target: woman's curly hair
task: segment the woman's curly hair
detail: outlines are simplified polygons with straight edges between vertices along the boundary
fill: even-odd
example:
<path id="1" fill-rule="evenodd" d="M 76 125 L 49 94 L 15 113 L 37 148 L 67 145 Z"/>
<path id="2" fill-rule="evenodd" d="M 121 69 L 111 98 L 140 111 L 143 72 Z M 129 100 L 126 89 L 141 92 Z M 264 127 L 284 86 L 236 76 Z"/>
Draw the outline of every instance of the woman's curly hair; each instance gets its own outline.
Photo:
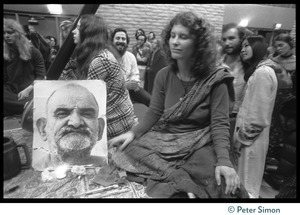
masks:
<path id="1" fill-rule="evenodd" d="M 175 71 L 177 74 L 178 69 L 176 60 L 172 58 L 170 49 L 169 42 L 171 31 L 174 25 L 180 24 L 190 29 L 190 33 L 195 36 L 195 50 L 193 59 L 190 60 L 193 65 L 191 71 L 194 77 L 199 78 L 204 77 L 209 74 L 212 69 L 216 67 L 216 56 L 217 52 L 216 45 L 216 40 L 214 35 L 213 28 L 204 18 L 198 17 L 195 13 L 191 12 L 181 12 L 176 15 L 167 25 L 163 30 L 161 35 L 166 58 L 172 67 L 172 71 Z"/>

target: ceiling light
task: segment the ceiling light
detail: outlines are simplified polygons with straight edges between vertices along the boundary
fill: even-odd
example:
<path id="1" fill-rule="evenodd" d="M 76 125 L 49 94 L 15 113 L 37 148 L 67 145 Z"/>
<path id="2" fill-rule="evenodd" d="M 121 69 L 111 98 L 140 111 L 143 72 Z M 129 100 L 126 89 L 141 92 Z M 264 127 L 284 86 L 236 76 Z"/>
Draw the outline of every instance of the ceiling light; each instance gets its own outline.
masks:
<path id="1" fill-rule="evenodd" d="M 240 21 L 239 26 L 243 27 L 247 27 L 248 25 L 248 20 L 246 19 L 244 19 Z"/>
<path id="2" fill-rule="evenodd" d="M 47 6 L 50 13 L 53 14 L 62 14 L 62 6 L 59 4 L 48 4 Z"/>
<path id="3" fill-rule="evenodd" d="M 33 17 L 31 17 L 28 21 L 29 24 L 32 25 L 38 25 L 38 21 Z"/>
<path id="4" fill-rule="evenodd" d="M 275 23 L 274 25 L 274 29 L 277 30 L 281 29 L 282 24 L 278 23 Z"/>

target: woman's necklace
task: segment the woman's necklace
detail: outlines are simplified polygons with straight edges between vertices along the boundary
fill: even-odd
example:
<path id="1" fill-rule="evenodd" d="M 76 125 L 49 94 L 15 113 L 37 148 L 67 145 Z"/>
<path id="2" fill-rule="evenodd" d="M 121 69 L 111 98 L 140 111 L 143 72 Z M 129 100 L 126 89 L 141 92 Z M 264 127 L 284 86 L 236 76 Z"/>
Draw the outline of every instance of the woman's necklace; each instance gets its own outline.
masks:
<path id="1" fill-rule="evenodd" d="M 192 81 L 191 82 L 192 78 L 191 76 L 190 76 L 188 81 L 183 81 L 183 79 L 179 71 L 178 73 L 179 79 L 182 85 L 184 90 L 184 94 L 183 95 L 180 99 L 181 100 L 187 95 L 193 85 L 194 85 L 195 81 L 196 80 Z"/>

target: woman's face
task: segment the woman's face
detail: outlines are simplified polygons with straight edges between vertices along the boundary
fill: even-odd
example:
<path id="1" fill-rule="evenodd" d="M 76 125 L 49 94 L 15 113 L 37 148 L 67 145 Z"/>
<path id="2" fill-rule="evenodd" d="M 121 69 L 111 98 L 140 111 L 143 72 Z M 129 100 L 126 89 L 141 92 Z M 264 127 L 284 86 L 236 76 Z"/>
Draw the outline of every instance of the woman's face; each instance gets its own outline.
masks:
<path id="1" fill-rule="evenodd" d="M 291 48 L 289 44 L 283 41 L 276 41 L 275 43 L 275 47 L 277 52 L 280 56 L 284 56 L 290 54 Z"/>
<path id="2" fill-rule="evenodd" d="M 80 35 L 79 31 L 81 20 L 79 20 L 77 24 L 77 27 L 72 31 L 73 35 L 74 43 L 77 44 L 80 42 Z"/>
<path id="3" fill-rule="evenodd" d="M 154 37 L 153 33 L 149 33 L 149 38 L 150 40 L 154 39 Z"/>
<path id="4" fill-rule="evenodd" d="M 51 38 L 49 42 L 50 46 L 53 47 L 56 45 L 55 39 L 53 38 Z"/>
<path id="5" fill-rule="evenodd" d="M 138 35 L 138 41 L 137 42 L 139 47 L 142 47 L 144 45 L 145 41 L 145 36 L 144 35 L 140 35 L 139 37 Z"/>
<path id="6" fill-rule="evenodd" d="M 4 39 L 5 40 L 7 44 L 14 44 L 16 42 L 18 34 L 17 36 L 17 34 L 15 30 L 10 28 L 4 27 L 3 31 L 3 35 Z"/>
<path id="7" fill-rule="evenodd" d="M 248 40 L 245 40 L 242 42 L 242 46 L 241 53 L 240 55 L 243 61 L 249 61 L 253 56 L 253 51 L 251 46 L 249 45 Z"/>
<path id="8" fill-rule="evenodd" d="M 195 44 L 195 36 L 190 34 L 190 32 L 188 28 L 180 24 L 175 24 L 172 28 L 170 35 L 169 44 L 172 58 L 178 60 L 189 60 L 193 57 Z"/>
<path id="9" fill-rule="evenodd" d="M 158 40 L 156 39 L 155 38 L 152 42 L 152 47 L 154 51 L 158 46 Z"/>

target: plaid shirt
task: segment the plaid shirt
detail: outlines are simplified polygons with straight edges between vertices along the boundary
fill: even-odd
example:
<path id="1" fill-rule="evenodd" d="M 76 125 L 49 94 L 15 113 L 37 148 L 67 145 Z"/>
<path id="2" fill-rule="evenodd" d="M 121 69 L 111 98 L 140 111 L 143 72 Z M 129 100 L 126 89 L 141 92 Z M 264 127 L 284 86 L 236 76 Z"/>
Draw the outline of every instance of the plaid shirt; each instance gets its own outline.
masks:
<path id="1" fill-rule="evenodd" d="M 125 86 L 125 81 L 124 76 L 119 66 L 117 61 L 110 51 L 106 50 L 102 50 L 99 54 L 95 56 L 90 65 L 89 68 L 87 80 L 103 80 L 106 82 L 107 90 L 107 105 L 106 109 L 107 125 L 107 133 L 108 139 L 112 138 L 130 130 L 135 123 L 135 119 L 133 106 L 129 96 L 128 91 Z M 60 78 L 66 80 L 77 79 L 73 71 L 75 71 L 74 69 L 70 69 L 70 65 L 67 65 Z"/>

